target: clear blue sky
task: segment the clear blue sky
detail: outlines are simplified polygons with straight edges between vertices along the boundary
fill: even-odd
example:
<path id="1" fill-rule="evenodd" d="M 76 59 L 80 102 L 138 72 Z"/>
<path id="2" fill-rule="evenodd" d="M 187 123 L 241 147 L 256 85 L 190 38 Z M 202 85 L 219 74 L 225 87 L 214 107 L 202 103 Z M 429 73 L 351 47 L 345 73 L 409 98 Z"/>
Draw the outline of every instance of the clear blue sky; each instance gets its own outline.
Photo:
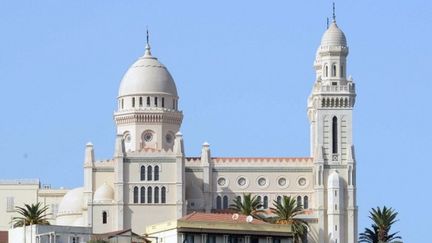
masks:
<path id="1" fill-rule="evenodd" d="M 94 142 L 97 159 L 110 158 L 113 152 L 115 132 L 112 115 L 115 108 L 118 86 L 124 72 L 144 52 L 146 24 L 150 29 L 153 52 L 168 68 L 176 81 L 185 118 L 182 125 L 187 156 L 197 156 L 204 141 L 210 142 L 213 156 L 309 156 L 309 126 L 306 114 L 306 102 L 314 80 L 313 63 L 315 52 L 325 28 L 325 18 L 331 15 L 331 1 L 63 1 L 0 1 L 0 66 L 2 117 L 0 121 L 0 178 L 39 178 L 45 183 L 72 188 L 83 184 L 82 166 L 85 142 Z M 361 1 L 337 1 L 337 20 L 347 37 L 350 49 L 348 72 L 357 83 L 354 132 L 358 166 L 359 231 L 370 224 L 367 218 L 369 208 L 384 205 L 394 207 L 400 214 L 396 228 L 407 242 L 423 242 L 432 214 L 430 209 L 432 160 L 429 152 L 432 146 L 431 106 L 432 1 Z"/>

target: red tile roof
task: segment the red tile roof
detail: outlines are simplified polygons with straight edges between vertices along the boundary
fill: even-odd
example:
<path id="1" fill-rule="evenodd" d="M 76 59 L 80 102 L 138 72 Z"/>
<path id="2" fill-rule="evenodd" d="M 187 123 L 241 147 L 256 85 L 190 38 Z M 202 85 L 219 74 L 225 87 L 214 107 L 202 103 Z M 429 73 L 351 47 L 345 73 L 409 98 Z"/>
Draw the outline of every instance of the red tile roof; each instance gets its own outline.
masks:
<path id="1" fill-rule="evenodd" d="M 187 215 L 178 220 L 181 220 L 179 221 L 198 222 L 216 222 L 231 223 L 235 223 L 248 224 L 246 221 L 247 216 L 243 215 L 238 215 L 238 217 L 235 221 L 233 214 L 227 213 L 210 213 L 194 212 L 192 213 Z M 259 219 L 253 219 L 253 220 L 250 224 L 269 224 Z"/>

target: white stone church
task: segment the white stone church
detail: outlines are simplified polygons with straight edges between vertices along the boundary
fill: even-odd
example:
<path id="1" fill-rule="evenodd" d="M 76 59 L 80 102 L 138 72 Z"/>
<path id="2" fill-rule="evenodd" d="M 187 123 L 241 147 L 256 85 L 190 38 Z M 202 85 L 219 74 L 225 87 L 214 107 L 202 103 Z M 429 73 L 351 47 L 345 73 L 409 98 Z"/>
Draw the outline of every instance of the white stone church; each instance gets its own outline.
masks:
<path id="1" fill-rule="evenodd" d="M 167 69 L 152 53 L 148 42 L 144 55 L 134 62 L 121 80 L 117 99 L 118 107 L 114 115 L 117 136 L 115 142 L 114 156 L 111 160 L 99 161 L 95 158 L 93 145 L 88 143 L 85 149 L 84 172 L 84 186 L 71 190 L 65 190 L 44 188 L 32 181 L 0 181 L 0 197 L 5 198 L 0 207 L 0 225 L 2 229 L 9 228 L 14 206 L 40 201 L 50 206 L 53 213 L 51 224 L 73 226 L 91 226 L 94 234 L 129 229 L 139 234 L 144 234 L 149 226 L 181 218 L 193 212 L 221 212 L 229 207 L 233 199 L 247 193 L 258 195 L 265 208 L 271 207 L 274 200 L 280 200 L 283 195 L 294 197 L 305 207 L 304 217 L 309 223 L 308 242 L 325 243 L 357 243 L 356 166 L 352 136 L 352 117 L 356 94 L 354 81 L 347 77 L 347 56 L 349 51 L 345 35 L 334 20 L 323 34 L 314 62 L 316 77 L 307 104 L 307 113 L 310 123 L 310 155 L 306 157 L 212 157 L 209 143 L 203 143 L 200 157 L 187 157 L 184 152 L 182 135 L 180 131 L 183 115 L 179 107 L 179 97 L 174 80 Z M 26 195 L 21 195 L 23 191 L 15 189 L 25 187 Z"/>

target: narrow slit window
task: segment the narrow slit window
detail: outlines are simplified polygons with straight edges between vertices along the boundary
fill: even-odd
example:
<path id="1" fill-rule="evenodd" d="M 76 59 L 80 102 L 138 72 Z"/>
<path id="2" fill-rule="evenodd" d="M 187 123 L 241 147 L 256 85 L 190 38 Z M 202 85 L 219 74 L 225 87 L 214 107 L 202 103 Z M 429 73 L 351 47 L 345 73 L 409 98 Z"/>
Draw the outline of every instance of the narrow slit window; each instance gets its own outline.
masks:
<path id="1" fill-rule="evenodd" d="M 105 211 L 103 211 L 102 216 L 102 222 L 103 224 L 107 224 L 107 212 Z"/>
<path id="2" fill-rule="evenodd" d="M 302 197 L 300 196 L 298 196 L 297 199 L 297 207 L 301 207 L 302 206 L 302 202 L 300 201 L 302 201 Z"/>
<path id="3" fill-rule="evenodd" d="M 145 203 L 145 187 L 141 187 L 140 192 L 140 203 L 143 203 L 141 204 Z"/>
<path id="4" fill-rule="evenodd" d="M 132 107 L 135 107 L 135 97 L 132 97 Z"/>
<path id="5" fill-rule="evenodd" d="M 143 98 L 141 97 L 139 97 L 139 106 L 142 107 L 143 105 Z"/>
<path id="6" fill-rule="evenodd" d="M 332 69 L 332 77 L 336 77 L 336 69 L 337 69 L 335 64 L 334 66 L 333 64 Z"/>
<path id="7" fill-rule="evenodd" d="M 143 181 L 145 180 L 145 173 L 146 175 L 145 170 L 145 166 L 141 166 L 140 173 L 140 180 Z"/>
<path id="8" fill-rule="evenodd" d="M 325 69 L 325 77 L 328 77 L 328 67 L 326 64 Z"/>
<path id="9" fill-rule="evenodd" d="M 154 97 L 154 104 L 156 108 L 158 105 L 158 97 Z"/>
<path id="10" fill-rule="evenodd" d="M 217 196 L 216 201 L 216 209 L 222 209 L 222 201 L 221 196 Z"/>
<path id="11" fill-rule="evenodd" d="M 148 187 L 147 190 L 147 203 L 152 203 L 152 187 Z"/>
<path id="12" fill-rule="evenodd" d="M 146 101 L 147 106 L 150 106 L 150 97 L 147 97 L 147 103 Z"/>
<path id="13" fill-rule="evenodd" d="M 148 166 L 147 169 L 147 180 L 150 181 L 152 180 L 152 172 L 153 174 L 152 170 L 153 171 L 151 166 Z"/>
<path id="14" fill-rule="evenodd" d="M 166 189 L 167 188 L 163 187 L 161 189 L 161 203 L 166 203 Z"/>
<path id="15" fill-rule="evenodd" d="M 340 68 L 340 77 L 344 77 L 344 68 L 342 65 Z"/>
<path id="16" fill-rule="evenodd" d="M 227 209 L 228 207 L 228 196 L 224 196 L 223 199 L 223 209 Z"/>
<path id="17" fill-rule="evenodd" d="M 154 168 L 154 180 L 157 181 L 159 180 L 159 166 L 156 165 Z"/>
<path id="18" fill-rule="evenodd" d="M 308 202 L 309 204 L 308 200 L 308 196 L 304 196 L 303 201 L 303 207 L 304 209 L 308 209 Z"/>
<path id="19" fill-rule="evenodd" d="M 139 192 L 138 191 L 138 187 L 134 187 L 133 192 L 133 203 L 138 203 L 138 196 Z"/>
<path id="20" fill-rule="evenodd" d="M 267 209 L 268 207 L 268 198 L 269 197 L 265 196 L 263 198 L 263 205 L 264 209 Z"/>
<path id="21" fill-rule="evenodd" d="M 338 135 L 338 131 L 337 127 L 338 125 L 337 118 L 338 117 L 334 116 L 332 122 L 332 153 L 334 154 L 338 153 L 338 141 L 337 137 Z"/>
<path id="22" fill-rule="evenodd" d="M 155 187 L 154 190 L 154 203 L 159 203 L 159 187 Z"/>
<path id="23" fill-rule="evenodd" d="M 164 109 L 165 105 L 165 100 L 163 96 L 161 99 L 161 105 Z"/>

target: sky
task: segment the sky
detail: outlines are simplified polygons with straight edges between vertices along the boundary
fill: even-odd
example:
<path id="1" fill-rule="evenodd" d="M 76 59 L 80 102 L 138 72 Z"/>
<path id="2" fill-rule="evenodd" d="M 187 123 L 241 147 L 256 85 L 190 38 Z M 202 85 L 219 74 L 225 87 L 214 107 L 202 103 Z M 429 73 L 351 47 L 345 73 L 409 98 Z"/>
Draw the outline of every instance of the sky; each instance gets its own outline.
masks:
<path id="1" fill-rule="evenodd" d="M 326 25 L 326 17 L 331 17 L 331 1 L 224 1 L 83 1 L 20 1 L 0 1 L 0 74 L 2 114 L 0 121 L 0 179 L 39 178 L 43 184 L 69 188 L 81 186 L 83 182 L 82 169 L 85 143 L 92 141 L 97 159 L 109 159 L 113 155 L 115 132 L 113 117 L 120 80 L 127 69 L 144 51 L 147 25 L 149 29 L 153 55 L 166 65 L 175 79 L 184 116 L 182 128 L 187 156 L 198 156 L 203 142 L 210 142 L 213 156 L 277 156 L 300 157 L 309 156 L 309 124 L 306 114 L 307 99 L 314 81 L 313 59 Z M 428 207 L 432 197 L 429 191 L 432 162 L 428 152 L 432 145 L 431 112 L 430 104 L 432 44 L 432 2 L 427 0 L 399 1 L 346 0 L 336 2 L 337 23 L 346 35 L 350 49 L 347 71 L 356 82 L 357 93 L 353 130 L 357 161 L 357 179 L 360 233 L 369 224 L 368 211 L 373 207 L 386 205 L 400 212 L 394 230 L 399 231 L 405 242 L 424 242 L 422 233 L 427 232 L 432 214 Z"/>

